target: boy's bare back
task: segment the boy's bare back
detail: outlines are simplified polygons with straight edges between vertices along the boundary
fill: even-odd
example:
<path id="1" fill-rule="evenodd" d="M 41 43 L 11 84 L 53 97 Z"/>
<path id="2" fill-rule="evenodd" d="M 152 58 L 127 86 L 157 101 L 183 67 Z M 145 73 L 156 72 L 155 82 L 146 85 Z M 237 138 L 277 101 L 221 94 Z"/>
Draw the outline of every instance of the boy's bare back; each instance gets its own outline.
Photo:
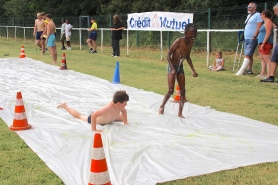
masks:
<path id="1" fill-rule="evenodd" d="M 113 104 L 111 101 L 110 103 L 109 103 L 105 106 L 94 113 L 100 115 L 97 119 L 96 123 L 99 124 L 106 124 L 111 123 L 116 120 L 119 121 L 121 121 L 116 119 L 120 116 L 121 111 L 124 111 Z"/>

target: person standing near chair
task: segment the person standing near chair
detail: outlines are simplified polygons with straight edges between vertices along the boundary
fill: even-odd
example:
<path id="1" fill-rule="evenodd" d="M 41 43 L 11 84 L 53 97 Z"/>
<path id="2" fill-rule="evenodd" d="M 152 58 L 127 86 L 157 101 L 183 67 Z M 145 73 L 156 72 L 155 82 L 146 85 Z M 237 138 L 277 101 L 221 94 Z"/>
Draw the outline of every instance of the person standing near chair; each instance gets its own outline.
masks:
<path id="1" fill-rule="evenodd" d="M 113 24 L 111 28 L 110 29 L 112 32 L 112 46 L 113 50 L 112 57 L 116 57 L 120 56 L 120 49 L 119 42 L 122 38 L 122 30 L 126 29 L 125 28 L 122 22 L 122 21 L 118 15 L 114 15 L 113 18 Z"/>
<path id="2" fill-rule="evenodd" d="M 90 47 L 89 53 L 97 53 L 97 46 L 96 42 L 97 38 L 97 24 L 94 17 L 92 17 L 91 20 L 92 25 L 91 28 L 88 28 L 89 33 L 90 31 L 89 37 L 86 42 L 88 43 L 89 49 Z"/>
<path id="3" fill-rule="evenodd" d="M 269 78 L 270 74 L 271 64 L 271 51 L 273 47 L 273 35 L 272 37 L 273 29 L 273 24 L 272 20 L 273 14 L 267 9 L 266 9 L 262 11 L 261 16 L 264 22 L 264 23 L 259 30 L 258 41 L 259 47 L 258 45 L 258 50 L 260 54 L 261 62 L 261 73 L 256 77 L 263 79 L 265 78 L 265 72 L 267 68 L 267 73 L 266 78 Z"/>
<path id="4" fill-rule="evenodd" d="M 275 80 L 275 74 L 277 69 L 278 57 L 278 44 L 276 44 L 274 48 L 272 53 L 271 64 L 270 69 L 270 73 L 268 78 L 262 79 L 259 81 L 264 82 L 268 82 L 273 83 Z M 275 15 L 278 16 L 278 2 L 277 4 L 273 6 L 273 10 Z"/>
<path id="5" fill-rule="evenodd" d="M 258 44 L 257 41 L 257 37 L 259 33 L 259 30 L 262 25 L 263 21 L 260 15 L 261 14 L 256 11 L 258 5 L 254 2 L 252 2 L 247 6 L 247 10 L 248 14 L 246 21 L 245 19 L 244 38 L 244 56 L 245 54 L 244 60 L 241 67 L 237 73 L 235 74 L 238 76 L 244 74 L 245 68 L 248 66 L 247 74 L 252 74 L 253 56 L 254 53 Z"/>

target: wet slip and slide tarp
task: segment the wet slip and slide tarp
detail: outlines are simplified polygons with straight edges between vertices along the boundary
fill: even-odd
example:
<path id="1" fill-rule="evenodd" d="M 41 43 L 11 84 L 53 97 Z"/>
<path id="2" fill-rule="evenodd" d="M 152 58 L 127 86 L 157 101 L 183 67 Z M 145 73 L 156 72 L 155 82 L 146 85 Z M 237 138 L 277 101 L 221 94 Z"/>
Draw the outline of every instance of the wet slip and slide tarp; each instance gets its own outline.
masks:
<path id="1" fill-rule="evenodd" d="M 183 113 L 187 119 L 182 119 L 177 117 L 178 104 L 170 101 L 166 104 L 164 115 L 158 115 L 158 110 L 163 98 L 162 95 L 119 84 L 113 84 L 108 81 L 70 70 L 61 70 L 56 66 L 50 65 L 28 58 L 21 59 L 15 58 L 1 58 L 0 63 L 0 107 L 4 108 L 0 112 L 0 116 L 9 127 L 13 123 L 16 92 L 22 93 L 28 121 L 33 127 L 29 130 L 16 132 L 26 143 L 65 184 L 70 185 L 88 184 L 93 137 L 93 133 L 89 124 L 74 118 L 65 111 L 56 108 L 58 104 L 65 102 L 82 113 L 89 115 L 92 111 L 100 108 L 112 100 L 113 94 L 118 90 L 126 90 L 129 95 L 130 99 L 126 108 L 128 113 L 128 125 L 124 126 L 120 121 L 104 126 L 96 127 L 102 130 L 102 138 L 111 181 L 114 185 L 152 185 L 157 183 L 215 172 L 260 163 L 278 161 L 278 127 L 273 125 L 228 113 L 220 112 L 212 109 L 208 106 L 204 107 L 189 103 L 185 104 Z"/>

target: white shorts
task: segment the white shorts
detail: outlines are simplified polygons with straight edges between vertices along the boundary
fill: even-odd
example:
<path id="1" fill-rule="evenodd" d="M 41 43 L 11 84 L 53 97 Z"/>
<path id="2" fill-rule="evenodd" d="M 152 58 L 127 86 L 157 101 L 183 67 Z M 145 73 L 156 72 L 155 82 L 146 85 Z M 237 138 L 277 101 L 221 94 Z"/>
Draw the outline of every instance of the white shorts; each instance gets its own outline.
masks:
<path id="1" fill-rule="evenodd" d="M 66 41 L 70 41 L 71 37 L 72 36 L 66 36 Z"/>

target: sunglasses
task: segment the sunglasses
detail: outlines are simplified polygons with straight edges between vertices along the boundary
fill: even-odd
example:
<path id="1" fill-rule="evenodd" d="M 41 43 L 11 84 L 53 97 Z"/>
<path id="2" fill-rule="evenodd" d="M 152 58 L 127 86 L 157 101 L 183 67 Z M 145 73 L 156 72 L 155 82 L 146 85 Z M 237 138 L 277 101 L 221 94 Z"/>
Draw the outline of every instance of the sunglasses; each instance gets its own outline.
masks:
<path id="1" fill-rule="evenodd" d="M 245 8 L 249 9 L 250 8 L 255 8 L 252 6 L 248 6 Z"/>

